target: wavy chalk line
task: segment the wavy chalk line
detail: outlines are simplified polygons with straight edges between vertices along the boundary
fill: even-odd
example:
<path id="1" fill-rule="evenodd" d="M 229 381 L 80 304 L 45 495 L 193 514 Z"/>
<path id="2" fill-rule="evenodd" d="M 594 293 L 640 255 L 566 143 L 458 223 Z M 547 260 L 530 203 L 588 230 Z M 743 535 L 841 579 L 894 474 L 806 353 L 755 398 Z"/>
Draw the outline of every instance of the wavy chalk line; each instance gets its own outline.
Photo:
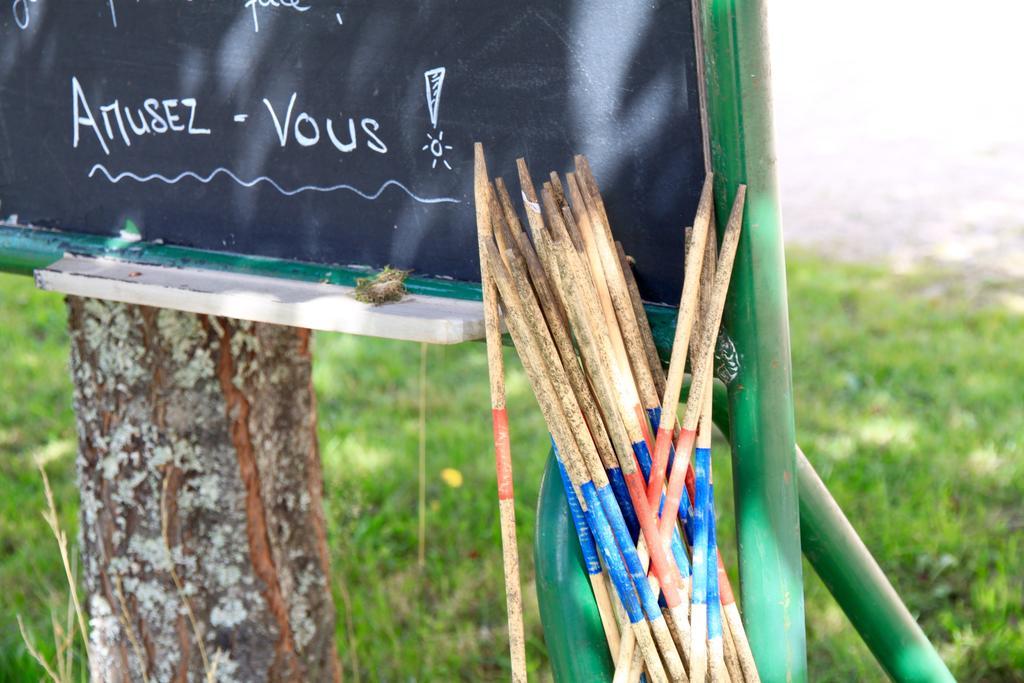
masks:
<path id="1" fill-rule="evenodd" d="M 114 175 L 102 164 L 95 164 L 89 172 L 88 177 L 93 178 L 97 172 L 102 173 L 112 183 L 118 183 L 126 178 L 141 182 L 161 181 L 167 184 L 175 184 L 188 177 L 205 184 L 209 183 L 218 175 L 226 175 L 240 185 L 249 188 L 261 183 L 267 183 L 284 196 L 292 196 L 305 192 L 316 192 L 327 193 L 342 190 L 348 190 L 368 200 L 376 200 L 389 187 L 393 186 L 399 188 L 415 201 L 425 204 L 450 203 L 462 203 L 458 199 L 447 197 L 422 197 L 418 196 L 397 180 L 389 180 L 383 183 L 375 193 L 368 194 L 351 185 L 343 184 L 328 186 L 309 185 L 290 190 L 283 187 L 276 181 L 266 176 L 259 176 L 252 180 L 245 180 L 226 168 L 218 167 L 204 177 L 192 171 L 185 171 L 171 178 L 155 173 L 143 177 L 131 172 L 124 172 Z"/>

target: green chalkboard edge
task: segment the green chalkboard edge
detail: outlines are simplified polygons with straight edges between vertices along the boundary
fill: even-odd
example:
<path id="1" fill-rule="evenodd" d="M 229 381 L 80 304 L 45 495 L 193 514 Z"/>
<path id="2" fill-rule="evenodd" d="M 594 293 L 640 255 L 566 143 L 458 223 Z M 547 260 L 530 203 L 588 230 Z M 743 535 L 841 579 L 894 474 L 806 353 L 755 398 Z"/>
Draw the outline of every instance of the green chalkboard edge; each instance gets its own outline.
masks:
<path id="1" fill-rule="evenodd" d="M 32 276 L 34 270 L 48 267 L 68 253 L 83 256 L 112 258 L 140 264 L 182 268 L 196 268 L 355 287 L 357 277 L 366 277 L 373 270 L 212 251 L 128 239 L 5 224 L 0 224 L 0 271 Z M 410 276 L 406 282 L 409 292 L 416 294 L 462 300 L 481 301 L 481 292 L 479 283 Z M 648 304 L 646 307 L 659 351 L 664 358 L 668 357 L 674 331 L 676 308 Z"/>

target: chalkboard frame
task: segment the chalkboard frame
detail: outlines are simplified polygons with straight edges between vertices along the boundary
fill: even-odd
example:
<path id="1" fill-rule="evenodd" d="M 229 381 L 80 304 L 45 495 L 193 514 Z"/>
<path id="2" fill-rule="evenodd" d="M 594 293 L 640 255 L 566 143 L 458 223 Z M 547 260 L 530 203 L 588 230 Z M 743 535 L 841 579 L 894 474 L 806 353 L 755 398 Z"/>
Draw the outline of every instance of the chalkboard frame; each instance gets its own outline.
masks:
<path id="1" fill-rule="evenodd" d="M 267 252 L 251 252 L 245 249 L 232 249 L 231 243 L 227 243 L 224 251 L 218 245 L 197 244 L 187 249 L 182 247 L 170 254 L 169 259 L 172 263 L 183 254 L 189 254 L 184 260 L 183 264 L 175 267 L 194 267 L 230 270 L 237 269 L 241 272 L 249 272 L 248 262 L 261 263 L 258 269 L 280 278 L 311 282 L 332 282 L 339 281 L 347 285 L 360 275 L 367 274 L 358 265 L 343 267 L 339 265 L 336 258 L 328 258 L 322 261 L 300 257 L 293 259 L 286 255 L 256 256 Z M 444 275 L 436 276 L 433 272 L 451 272 L 446 270 L 434 271 L 426 270 L 428 274 L 423 278 L 413 278 L 410 283 L 410 291 L 444 292 L 443 296 L 459 299 L 464 298 L 475 299 L 479 297 L 478 288 L 473 286 L 471 280 L 464 280 L 458 283 L 450 283 L 444 280 Z M 642 245 L 663 244 L 647 238 L 645 231 L 640 230 L 638 240 L 641 246 L 631 250 L 629 236 L 623 238 L 628 250 L 637 257 L 641 264 L 647 263 L 650 268 L 669 270 L 667 281 L 676 288 L 676 275 L 670 271 L 679 271 L 679 285 L 681 285 L 682 263 L 676 264 L 674 259 L 658 259 L 642 252 L 650 248 Z M 95 250 L 95 242 L 89 239 L 97 233 L 87 226 L 77 230 L 73 224 L 69 223 L 67 228 L 56 228 L 65 243 L 90 252 Z M 671 81 L 687 84 L 681 87 L 691 90 L 701 87 L 702 75 L 700 67 L 691 73 L 690 56 L 681 57 L 680 65 L 685 65 L 682 76 Z M 160 244 L 150 241 L 148 250 L 134 249 L 126 251 L 122 248 L 111 250 L 117 252 L 112 257 L 126 259 L 139 257 L 144 253 L 148 254 L 161 253 Z M 50 226 L 58 224 L 45 216 L 37 216 L 38 220 L 30 219 L 34 225 L 27 225 L 25 220 L 19 223 L 15 215 L 9 226 L 18 229 L 35 229 L 42 224 L 44 230 L 49 230 Z M 675 45 L 682 55 L 690 51 L 698 52 L 695 27 L 694 27 L 692 48 L 689 44 L 689 40 L 660 42 L 658 48 L 664 43 L 670 48 Z M 699 121 L 691 125 L 687 122 L 687 136 L 707 135 L 707 126 L 705 122 Z M 109 231 L 103 237 L 99 238 L 102 244 L 113 244 L 110 235 L 117 233 L 117 227 L 113 227 L 114 223 L 107 221 Z M 666 238 L 673 250 L 677 248 L 681 250 L 681 228 L 678 239 L 674 231 Z M 676 298 L 676 294 L 666 294 L 662 296 L 650 296 L 651 300 L 673 304 Z M 352 264 L 369 263 L 379 266 L 386 261 L 354 259 L 340 262 Z M 645 295 L 652 294 L 645 290 L 644 274 L 648 268 L 640 267 L 640 286 Z M 185 244 L 163 234 L 153 237 L 166 237 L 168 243 Z M 687 190 L 694 185 L 691 178 L 687 178 L 683 189 Z M 8 208 L 6 213 L 16 212 L 25 214 L 30 212 L 17 211 L 18 207 Z M 680 228 L 686 212 L 682 211 L 679 215 Z M 43 242 L 51 242 L 50 237 L 45 235 L 40 237 Z M 0 269 L 4 268 L 3 264 L 4 254 L 0 253 Z M 691 107 L 688 112 L 695 112 L 695 105 L 691 103 Z M 465 274 L 454 274 L 458 278 L 464 278 Z M 142 229 L 143 234 L 149 239 L 153 239 Z M 539 167 L 535 170 L 540 173 L 545 170 Z M 403 267 L 416 267 L 415 263 Z M 0 214 L 0 222 L 5 214 Z M 276 265 L 263 267 L 271 263 Z M 400 266 L 403 264 L 390 261 Z M 677 51 L 670 49 L 670 53 Z"/>
<path id="2" fill-rule="evenodd" d="M 0 272 L 32 276 L 38 270 L 47 268 L 67 255 L 109 259 L 144 265 L 159 266 L 198 271 L 212 271 L 234 273 L 243 276 L 262 276 L 318 285 L 325 284 L 354 287 L 357 279 L 374 273 L 369 269 L 325 265 L 299 261 L 236 254 L 231 252 L 213 251 L 121 238 L 111 238 L 82 233 L 49 230 L 0 221 Z M 482 302 L 480 283 L 411 276 L 405 281 L 409 294 L 465 301 Z M 647 303 L 645 306 L 659 353 L 668 358 L 673 340 L 677 311 L 674 307 Z"/>

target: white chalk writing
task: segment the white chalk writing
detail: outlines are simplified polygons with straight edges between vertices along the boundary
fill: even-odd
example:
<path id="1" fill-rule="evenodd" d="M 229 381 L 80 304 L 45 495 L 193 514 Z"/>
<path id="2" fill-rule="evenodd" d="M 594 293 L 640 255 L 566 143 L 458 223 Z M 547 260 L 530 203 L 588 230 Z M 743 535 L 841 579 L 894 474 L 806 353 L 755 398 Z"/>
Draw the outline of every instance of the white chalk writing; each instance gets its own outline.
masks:
<path id="1" fill-rule="evenodd" d="M 125 104 L 119 99 L 104 98 L 105 102 L 90 101 L 86 86 L 73 74 L 71 81 L 72 148 L 98 148 L 106 157 L 112 157 L 117 150 L 129 148 L 148 136 L 209 136 L 214 134 L 212 127 L 201 127 L 204 108 L 197 97 L 150 97 Z M 389 154 L 384 132 L 377 118 L 342 114 L 325 116 L 306 111 L 299 92 L 292 92 L 285 102 L 262 98 L 263 107 L 252 113 L 227 114 L 230 120 L 242 128 L 264 136 L 270 135 L 281 148 L 301 149 L 316 148 L 331 152 L 352 153 L 359 149 L 382 155 Z M 389 187 L 398 189 L 422 204 L 462 203 L 454 197 L 426 197 L 418 195 L 397 179 L 386 180 L 376 191 L 369 192 L 347 183 L 323 185 L 309 184 L 289 188 L 268 174 L 247 179 L 220 165 L 206 175 L 189 169 L 172 176 L 159 173 L 139 174 L 129 171 L 113 174 L 105 164 L 95 163 L 89 172 L 88 178 L 104 177 L 113 185 L 127 180 L 143 183 L 156 182 L 173 185 L 188 179 L 207 185 L 220 175 L 243 187 L 266 186 L 287 197 L 303 193 L 351 192 L 367 200 L 377 200 Z M 439 163 L 451 171 L 452 167 L 442 156 L 453 147 L 444 143 L 444 131 L 434 131 L 424 149 L 430 151 L 435 169 Z M 428 96 L 440 98 L 442 75 L 434 88 L 428 88 Z"/>
<path id="2" fill-rule="evenodd" d="M 305 4 L 303 0 L 244 0 L 243 10 L 250 10 L 252 18 L 254 31 L 258 33 L 260 29 L 260 13 L 267 10 L 280 9 L 291 10 L 298 13 L 304 13 L 309 11 L 313 8 Z M 16 27 L 23 31 L 28 29 L 32 21 L 33 14 L 30 7 L 41 0 L 10 0 L 12 13 Z M 119 26 L 116 0 L 102 0 L 109 12 L 111 25 L 115 28 Z M 334 13 L 334 19 L 340 27 L 344 24 L 342 13 L 339 11 Z M 190 4 L 194 0 L 184 0 Z M 137 4 L 141 0 L 135 0 Z"/>
<path id="3" fill-rule="evenodd" d="M 348 153 L 357 149 L 359 141 L 356 130 L 356 119 L 347 116 L 348 140 L 343 142 L 336 136 L 333 117 L 326 117 L 322 128 L 318 120 L 303 110 L 293 117 L 298 94 L 293 92 L 286 107 L 280 114 L 271 101 L 266 98 L 262 101 L 269 113 L 281 147 L 286 147 L 293 137 L 300 146 L 307 147 L 315 146 L 322 140 L 321 131 L 325 129 L 329 141 L 339 152 Z M 358 123 L 367 148 L 379 154 L 386 154 L 388 149 L 380 134 L 380 124 L 376 119 L 369 117 L 361 117 Z"/>
<path id="4" fill-rule="evenodd" d="M 157 181 L 169 184 L 177 184 L 187 177 L 207 185 L 218 175 L 224 175 L 243 187 L 252 187 L 263 182 L 285 196 L 291 196 L 305 192 L 329 193 L 339 191 L 348 191 L 368 200 L 376 200 L 391 186 L 403 191 L 412 199 L 423 204 L 462 203 L 458 199 L 450 197 L 422 197 L 414 193 L 398 180 L 387 180 L 374 193 L 368 193 L 348 184 L 341 184 L 328 186 L 308 185 L 292 189 L 288 189 L 267 176 L 260 176 L 250 180 L 244 180 L 228 169 L 220 167 L 203 176 L 191 171 L 186 171 L 170 178 L 160 174 L 151 174 L 142 176 L 129 172 L 113 174 L 102 164 L 95 164 L 87 176 L 92 179 L 97 173 L 104 175 L 111 183 L 118 183 L 125 179 L 129 179 L 142 183 Z"/>
<path id="5" fill-rule="evenodd" d="M 429 117 L 433 128 L 437 128 L 441 97 L 446 71 L 445 67 L 438 67 L 425 72 L 424 76 Z"/>
<path id="6" fill-rule="evenodd" d="M 254 32 L 259 32 L 259 10 L 267 8 L 281 8 L 290 9 L 300 13 L 310 11 L 310 7 L 302 4 L 302 0 L 245 0 L 244 9 L 251 9 L 254 28 Z"/>
<path id="7" fill-rule="evenodd" d="M 171 133 L 184 133 L 188 135 L 211 135 L 211 129 L 199 127 L 196 123 L 198 103 L 195 98 L 169 99 L 146 98 L 140 107 L 122 106 L 118 100 L 95 107 L 101 116 L 97 117 L 77 76 L 72 76 L 72 97 L 73 147 L 78 148 L 83 128 L 91 129 L 105 154 L 110 155 L 110 144 L 119 138 L 129 148 L 134 138 L 149 135 L 161 135 Z"/>
<path id="8" fill-rule="evenodd" d="M 29 26 L 31 22 L 30 4 L 34 4 L 39 0 L 13 0 L 12 11 L 15 22 L 19 29 L 26 30 Z"/>
<path id="9" fill-rule="evenodd" d="M 430 121 L 434 131 L 437 131 L 441 98 L 446 72 L 446 67 L 437 67 L 424 72 L 425 91 Z M 432 169 L 436 169 L 440 161 L 448 170 L 452 170 L 451 164 L 443 157 L 447 150 L 453 150 L 452 146 L 444 143 L 444 130 L 438 132 L 436 138 L 431 132 L 427 133 L 428 143 L 421 147 L 423 151 L 429 151 L 432 156 Z"/>
<path id="10" fill-rule="evenodd" d="M 453 170 L 451 166 L 443 156 L 445 151 L 454 149 L 452 146 L 443 143 L 444 135 L 444 131 L 440 131 L 436 139 L 431 133 L 427 132 L 428 143 L 421 148 L 425 151 L 428 149 L 433 157 L 432 164 L 432 168 L 436 169 L 439 161 L 449 170 Z"/>

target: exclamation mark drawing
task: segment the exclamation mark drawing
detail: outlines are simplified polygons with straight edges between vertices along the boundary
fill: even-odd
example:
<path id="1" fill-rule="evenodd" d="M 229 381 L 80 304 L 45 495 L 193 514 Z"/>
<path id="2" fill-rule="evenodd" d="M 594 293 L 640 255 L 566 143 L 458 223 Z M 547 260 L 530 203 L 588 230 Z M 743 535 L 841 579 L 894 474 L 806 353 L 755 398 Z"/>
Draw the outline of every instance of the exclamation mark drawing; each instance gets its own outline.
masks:
<path id="1" fill-rule="evenodd" d="M 443 142 L 444 130 L 437 131 L 439 109 L 446 72 L 445 67 L 437 67 L 424 72 L 425 90 L 429 116 L 433 131 L 427 133 L 428 143 L 421 148 L 425 151 L 429 150 L 433 158 L 432 163 L 432 168 L 436 169 L 439 161 L 449 170 L 453 169 L 444 157 L 444 151 L 454 149 Z M 433 132 L 437 133 L 436 138 Z"/>

